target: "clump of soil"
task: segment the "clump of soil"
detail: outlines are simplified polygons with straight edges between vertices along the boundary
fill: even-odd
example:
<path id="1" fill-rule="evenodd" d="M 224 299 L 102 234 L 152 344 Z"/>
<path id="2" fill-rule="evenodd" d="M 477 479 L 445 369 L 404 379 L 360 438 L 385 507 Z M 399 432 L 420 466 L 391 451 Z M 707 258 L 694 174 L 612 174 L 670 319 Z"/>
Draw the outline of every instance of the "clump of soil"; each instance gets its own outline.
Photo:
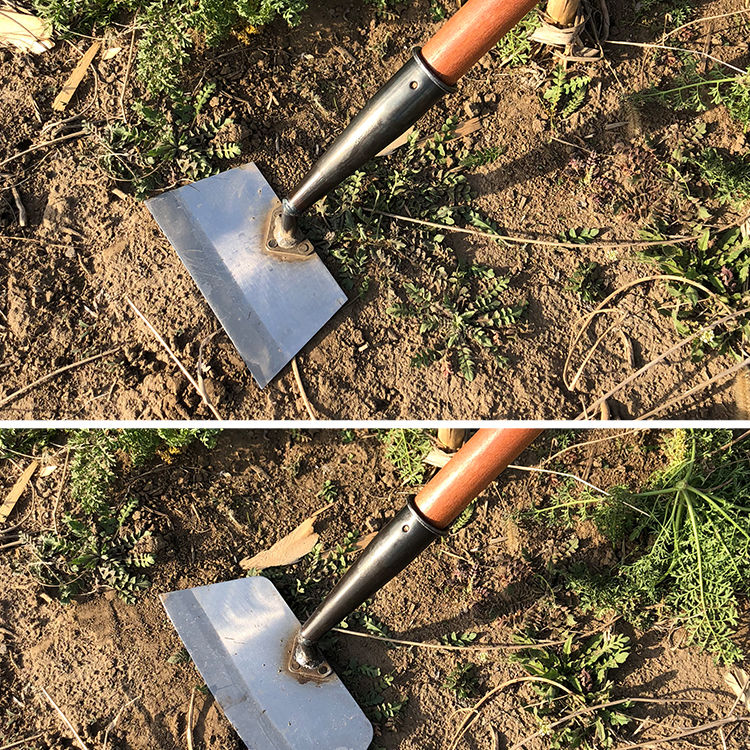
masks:
<path id="1" fill-rule="evenodd" d="M 137 524 L 150 528 L 155 538 L 151 589 L 127 606 L 109 591 L 95 591 L 64 607 L 28 573 L 32 551 L 28 545 L 0 552 L 0 668 L 4 689 L 0 695 L 0 744 L 40 734 L 29 746 L 45 750 L 74 747 L 70 734 L 41 693 L 44 687 L 90 748 L 108 746 L 111 750 L 184 749 L 190 696 L 203 682 L 192 664 L 178 657 L 181 645 L 157 598 L 161 592 L 241 577 L 240 559 L 266 548 L 326 503 L 319 494 L 326 479 L 339 488 L 335 505 L 318 517 L 323 552 L 333 549 L 350 531 L 368 532 L 382 527 L 415 489 L 402 486 L 374 431 L 358 431 L 348 443 L 340 432 L 225 431 L 213 451 L 194 447 L 164 463 L 159 461 L 131 472 L 115 484 L 112 498 L 135 497 L 139 502 Z M 616 554 L 588 521 L 572 528 L 528 526 L 517 513 L 557 491 L 564 479 L 510 470 L 479 498 L 472 522 L 429 550 L 373 598 L 366 610 L 372 621 L 399 639 L 432 642 L 452 633 L 477 632 L 477 644 L 511 644 L 514 632 L 530 629 L 554 640 L 574 619 L 577 630 L 596 630 L 607 623 L 582 614 L 576 602 L 561 591 L 552 597 L 546 583 L 549 567 L 575 560 L 601 566 Z M 456 731 L 464 709 L 495 686 L 522 673 L 504 651 L 445 652 L 391 647 L 382 642 L 338 634 L 327 643 L 325 652 L 363 706 L 373 681 L 350 674 L 354 664 L 370 665 L 395 676 L 384 697 L 393 704 L 409 699 L 395 719 L 377 723 L 375 747 L 404 750 L 443 748 Z M 723 682 L 723 671 L 695 647 L 684 647 L 684 635 L 664 624 L 643 633 L 617 622 L 613 627 L 633 638 L 633 654 L 617 675 L 616 696 L 694 699 L 692 704 L 635 707 L 628 712 L 647 720 L 640 740 L 669 734 L 672 729 L 704 723 L 726 714 L 734 699 Z M 657 433 L 639 432 L 577 449 L 564 456 L 564 468 L 604 488 L 619 483 L 638 484 L 662 464 Z M 522 706 L 533 698 L 529 689 L 514 687 L 500 693 L 482 709 L 480 720 L 460 747 L 492 748 L 494 732 L 505 748 L 538 729 Z M 12 519 L 32 538 L 53 525 L 71 505 L 65 490 L 57 502 L 61 468 L 46 477 L 37 474 Z M 240 750 L 242 746 L 210 694 L 196 691 L 192 733 L 195 747 Z M 464 701 L 442 686 L 454 666 L 469 661 L 478 664 L 478 695 Z M 564 435 L 545 435 L 518 462 L 532 467 L 561 447 Z M 727 736 L 727 748 L 744 748 L 750 737 L 747 727 L 739 727 Z M 0 468 L 4 495 L 19 473 L 7 460 Z M 319 597 L 334 583 L 329 579 L 311 584 Z M 300 618 L 309 613 L 291 594 L 289 600 Z M 542 750 L 550 745 L 538 740 L 528 746 Z M 679 750 L 694 747 L 685 742 L 672 745 Z M 49 463 L 63 463 L 62 450 Z"/>
<path id="2" fill-rule="evenodd" d="M 202 365 L 207 395 L 225 419 L 284 419 L 305 417 L 306 411 L 290 368 L 264 390 L 258 389 L 224 332 L 216 333 L 218 322 L 144 206 L 118 191 L 130 189 L 101 172 L 96 134 L 35 151 L 5 166 L 28 212 L 28 226 L 21 229 L 9 190 L 0 199 L 0 400 L 66 366 L 109 351 L 105 356 L 41 382 L 0 409 L 4 418 L 170 419 L 211 418 L 201 399 L 128 305 L 131 298 L 193 374 Z M 564 385 L 561 372 L 577 321 L 592 309 L 567 284 L 581 263 L 598 261 L 610 291 L 655 271 L 629 251 L 506 246 L 474 237 L 450 239 L 461 256 L 513 275 L 512 292 L 530 300 L 526 322 L 504 347 L 510 365 L 503 368 L 484 354 L 472 383 L 440 364 L 416 370 L 409 361 L 422 348 L 417 321 L 395 321 L 387 312 L 388 294 L 378 283 L 335 316 L 297 358 L 308 397 L 321 418 L 574 418 L 587 404 L 680 339 L 670 320 L 654 309 L 669 296 L 659 283 L 641 284 L 617 302 L 623 320 L 603 340 L 573 392 Z M 540 94 L 551 59 L 507 70 L 495 56 L 487 56 L 419 126 L 428 134 L 449 116 L 481 117 L 482 127 L 465 142 L 473 149 L 506 148 L 495 162 L 476 168 L 470 178 L 477 210 L 491 217 L 508 234 L 552 238 L 572 228 L 599 228 L 603 240 L 638 239 L 638 230 L 666 199 L 654 165 L 642 148 L 643 133 L 655 138 L 695 117 L 654 107 L 638 113 L 638 128 L 626 126 L 633 118 L 622 91 L 640 91 L 655 82 L 650 52 L 608 46 L 606 62 L 580 66 L 594 80 L 586 106 L 566 122 L 552 122 Z M 200 80 L 219 84 L 209 104 L 211 116 L 233 116 L 243 153 L 236 163 L 255 161 L 279 195 L 289 191 L 368 97 L 401 65 L 409 49 L 436 30 L 426 0 L 410 4 L 394 19 L 378 17 L 371 7 L 327 0 L 312 7 L 296 30 L 275 22 L 245 45 L 235 41 L 209 51 L 185 78 L 188 90 Z M 124 86 L 126 107 L 144 93 L 132 76 L 126 78 L 129 31 L 108 30 L 107 44 L 125 50 L 107 61 L 98 59 L 62 118 L 50 105 L 85 46 L 83 41 L 60 42 L 47 54 L 26 58 L 2 51 L 0 127 L 8 136 L 0 147 L 0 161 L 42 142 L 93 123 L 96 132 L 121 116 L 119 98 Z M 633 418 L 723 371 L 731 361 L 712 355 L 694 363 L 683 349 L 609 400 L 609 417 Z M 729 419 L 736 413 L 730 383 L 722 381 L 659 416 Z M 701 116 L 710 124 L 707 145 L 735 148 L 739 131 L 719 108 Z M 612 3 L 613 38 L 653 40 L 643 26 L 632 25 L 633 3 Z M 735 18 L 721 25 L 721 52 L 736 65 L 748 61 L 743 32 Z M 635 168 L 642 173 L 639 187 L 621 195 L 624 209 L 615 214 L 609 200 Z M 594 324 L 573 357 L 575 367 L 611 321 Z M 578 174 L 590 151 L 601 161 L 592 186 Z M 699 3 L 706 15 L 732 9 L 730 0 Z"/>

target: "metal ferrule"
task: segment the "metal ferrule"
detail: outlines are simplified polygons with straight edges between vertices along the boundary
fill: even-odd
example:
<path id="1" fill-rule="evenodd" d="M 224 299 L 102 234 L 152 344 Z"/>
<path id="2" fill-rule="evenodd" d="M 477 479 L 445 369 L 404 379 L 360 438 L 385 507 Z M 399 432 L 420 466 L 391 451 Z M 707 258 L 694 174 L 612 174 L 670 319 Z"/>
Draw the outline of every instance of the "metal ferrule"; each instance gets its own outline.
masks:
<path id="1" fill-rule="evenodd" d="M 420 48 L 415 47 L 411 58 L 367 103 L 332 144 L 286 201 L 285 213 L 299 215 L 392 142 L 410 127 L 445 94 L 455 91 L 457 87 L 446 84 L 432 71 L 422 58 Z"/>
<path id="2" fill-rule="evenodd" d="M 347 572 L 322 603 L 302 626 L 297 643 L 297 654 L 303 659 L 306 650 L 312 655 L 315 651 L 311 647 L 326 633 L 399 573 L 405 569 L 431 542 L 448 532 L 439 529 L 423 519 L 411 501 L 375 537 L 358 560 Z"/>

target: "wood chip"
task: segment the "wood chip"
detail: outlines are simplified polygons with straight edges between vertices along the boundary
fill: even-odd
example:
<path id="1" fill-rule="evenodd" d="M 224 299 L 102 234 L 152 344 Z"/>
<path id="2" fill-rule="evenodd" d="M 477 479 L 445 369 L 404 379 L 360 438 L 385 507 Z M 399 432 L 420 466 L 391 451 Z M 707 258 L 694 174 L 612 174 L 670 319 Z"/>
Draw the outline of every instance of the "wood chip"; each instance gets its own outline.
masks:
<path id="1" fill-rule="evenodd" d="M 39 17 L 24 13 L 16 12 L 3 8 L 0 12 L 0 45 L 13 46 L 25 53 L 31 52 L 35 54 L 40 54 L 52 48 L 54 44 L 50 38 L 52 30 L 51 25 Z"/>
<path id="2" fill-rule="evenodd" d="M 747 710 L 750 711 L 750 675 L 744 670 L 736 666 L 732 671 L 725 674 L 725 681 L 727 684 Z"/>
<path id="3" fill-rule="evenodd" d="M 244 570 L 263 570 L 267 568 L 285 566 L 295 563 L 311 551 L 320 537 L 314 530 L 314 519 L 333 504 L 331 503 L 318 511 L 299 525 L 291 532 L 279 540 L 268 549 L 253 556 L 240 561 L 240 567 Z"/>
<path id="4" fill-rule="evenodd" d="M 11 514 L 29 482 L 39 465 L 38 461 L 32 461 L 27 467 L 14 485 L 0 508 L 0 524 L 5 523 Z"/>
<path id="5" fill-rule="evenodd" d="M 101 48 L 101 43 L 97 41 L 92 44 L 83 56 L 74 70 L 65 83 L 61 91 L 55 99 L 52 105 L 52 109 L 59 112 L 64 110 L 79 86 L 94 58 Z"/>
<path id="6" fill-rule="evenodd" d="M 378 531 L 373 531 L 364 536 L 360 538 L 354 546 L 354 549 L 358 551 L 363 550 L 367 547 L 378 534 Z"/>
<path id="7" fill-rule="evenodd" d="M 452 455 L 444 451 L 434 447 L 425 458 L 423 463 L 440 468 L 444 467 L 452 457 Z"/>

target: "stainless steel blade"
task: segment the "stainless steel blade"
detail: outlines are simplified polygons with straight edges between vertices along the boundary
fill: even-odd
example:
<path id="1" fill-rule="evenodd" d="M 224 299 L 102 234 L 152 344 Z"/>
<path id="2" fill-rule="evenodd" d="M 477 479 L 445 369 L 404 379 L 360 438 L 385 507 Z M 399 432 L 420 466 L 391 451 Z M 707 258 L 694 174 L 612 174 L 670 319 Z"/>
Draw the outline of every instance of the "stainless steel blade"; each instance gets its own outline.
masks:
<path id="1" fill-rule="evenodd" d="M 301 681 L 286 669 L 289 646 L 301 625 L 272 583 L 263 577 L 252 577 L 164 594 L 160 597 L 168 615 L 211 692 L 249 750 L 366 750 L 372 739 L 372 726 L 335 673 L 320 681 Z"/>
<path id="2" fill-rule="evenodd" d="M 171 243 L 262 389 L 323 326 L 348 299 L 317 255 L 301 261 L 284 261 L 263 251 L 267 218 L 279 200 L 254 163 L 250 163 L 159 195 L 145 202 L 151 213 Z"/>

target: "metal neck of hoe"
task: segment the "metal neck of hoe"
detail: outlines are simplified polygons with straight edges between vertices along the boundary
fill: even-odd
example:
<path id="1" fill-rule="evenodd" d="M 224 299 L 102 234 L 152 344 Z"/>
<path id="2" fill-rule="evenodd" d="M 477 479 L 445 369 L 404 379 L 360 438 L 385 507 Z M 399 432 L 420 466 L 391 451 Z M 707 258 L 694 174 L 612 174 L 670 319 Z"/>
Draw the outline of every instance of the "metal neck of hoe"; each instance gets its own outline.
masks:
<path id="1" fill-rule="evenodd" d="M 372 97 L 331 145 L 285 202 L 283 209 L 274 229 L 274 238 L 280 247 L 290 247 L 299 242 L 296 228 L 297 217 L 406 131 L 443 96 L 456 90 L 455 86 L 447 85 L 431 70 L 422 57 L 420 48 L 414 47 L 411 59 Z"/>
<path id="2" fill-rule="evenodd" d="M 357 561 L 347 572 L 323 602 L 302 626 L 295 645 L 293 656 L 298 665 L 307 669 L 315 669 L 322 661 L 316 645 L 321 637 L 403 570 L 427 547 L 436 539 L 448 533 L 435 527 L 423 518 L 410 501 L 374 538 Z"/>

